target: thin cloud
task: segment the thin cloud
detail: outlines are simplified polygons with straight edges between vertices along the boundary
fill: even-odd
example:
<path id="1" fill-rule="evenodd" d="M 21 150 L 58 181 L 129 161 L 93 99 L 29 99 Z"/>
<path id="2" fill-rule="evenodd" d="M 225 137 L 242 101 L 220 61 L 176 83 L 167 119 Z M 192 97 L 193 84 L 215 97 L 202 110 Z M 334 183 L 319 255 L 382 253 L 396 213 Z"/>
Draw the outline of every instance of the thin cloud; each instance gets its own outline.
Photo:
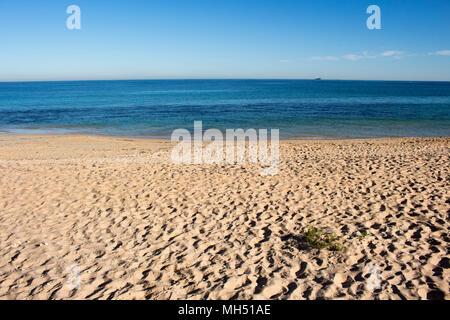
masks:
<path id="1" fill-rule="evenodd" d="M 450 50 L 440 50 L 442 51 L 438 51 L 434 54 L 438 55 L 441 55 L 450 56 Z"/>
<path id="2" fill-rule="evenodd" d="M 347 54 L 342 57 L 347 60 L 355 61 L 363 59 L 371 59 L 376 58 L 376 56 L 370 55 L 369 55 L 367 51 L 365 51 L 361 54 L 363 55 L 355 54 Z"/>
<path id="3" fill-rule="evenodd" d="M 335 61 L 339 60 L 339 58 L 334 56 L 323 56 L 325 57 L 317 56 L 313 56 L 315 57 L 311 57 L 310 60 L 328 61 Z"/>
<path id="4" fill-rule="evenodd" d="M 345 59 L 354 61 L 362 59 L 364 57 L 354 54 L 346 54 L 348 55 L 344 55 L 343 58 Z"/>
<path id="5" fill-rule="evenodd" d="M 450 50 L 444 50 L 433 52 L 429 52 L 428 54 L 412 53 L 407 53 L 403 51 L 395 50 L 388 50 L 375 55 L 370 55 L 367 50 L 361 53 L 363 54 L 350 53 L 345 55 L 341 57 L 333 56 L 314 56 L 309 58 L 309 60 L 324 61 L 337 61 L 343 59 L 345 60 L 356 61 L 364 59 L 373 59 L 381 57 L 389 57 L 395 59 L 401 59 L 404 57 L 418 57 L 438 55 L 443 56 L 450 56 Z"/>
<path id="6" fill-rule="evenodd" d="M 398 57 L 402 55 L 403 55 L 404 52 L 395 50 L 389 50 L 391 51 L 386 51 L 382 53 L 381 52 L 381 56 L 386 57 Z"/>

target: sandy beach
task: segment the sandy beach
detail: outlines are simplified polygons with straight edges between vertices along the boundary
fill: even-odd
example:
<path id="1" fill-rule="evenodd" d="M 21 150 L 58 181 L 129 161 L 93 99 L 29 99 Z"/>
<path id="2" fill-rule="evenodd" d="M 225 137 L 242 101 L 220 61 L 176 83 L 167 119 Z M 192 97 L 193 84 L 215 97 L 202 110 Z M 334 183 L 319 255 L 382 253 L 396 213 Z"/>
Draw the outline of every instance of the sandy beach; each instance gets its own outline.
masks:
<path id="1" fill-rule="evenodd" d="M 176 165 L 170 161 L 171 141 L 73 135 L 15 135 L 1 134 L 0 142 L 0 299 L 387 299 L 446 299 L 450 297 L 449 284 L 450 138 L 415 138 L 348 140 L 289 140 L 280 142 L 280 165 L 278 175 L 261 177 L 259 165 Z M 307 230 L 316 230 L 334 238 L 339 250 L 313 247 L 308 241 Z"/>

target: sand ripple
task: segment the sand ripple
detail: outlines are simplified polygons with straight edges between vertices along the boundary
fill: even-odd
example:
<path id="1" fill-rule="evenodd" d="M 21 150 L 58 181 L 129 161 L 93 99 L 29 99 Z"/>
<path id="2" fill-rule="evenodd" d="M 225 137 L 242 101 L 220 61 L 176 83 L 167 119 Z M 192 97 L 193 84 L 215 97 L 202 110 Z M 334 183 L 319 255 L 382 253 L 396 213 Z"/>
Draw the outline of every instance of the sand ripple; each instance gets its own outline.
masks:
<path id="1" fill-rule="evenodd" d="M 0 299 L 260 299 L 432 299 L 449 297 L 449 236 L 450 186 L 449 163 L 450 139 L 396 139 L 329 141 L 286 141 L 280 145 L 280 170 L 276 176 L 260 176 L 258 165 L 174 165 L 169 162 L 170 142 L 160 141 L 72 136 L 6 136 L 0 138 Z M 345 249 L 340 252 L 312 249 L 306 245 L 302 232 L 312 225 L 339 236 Z M 79 270 L 79 287 L 71 286 L 75 270 Z"/>

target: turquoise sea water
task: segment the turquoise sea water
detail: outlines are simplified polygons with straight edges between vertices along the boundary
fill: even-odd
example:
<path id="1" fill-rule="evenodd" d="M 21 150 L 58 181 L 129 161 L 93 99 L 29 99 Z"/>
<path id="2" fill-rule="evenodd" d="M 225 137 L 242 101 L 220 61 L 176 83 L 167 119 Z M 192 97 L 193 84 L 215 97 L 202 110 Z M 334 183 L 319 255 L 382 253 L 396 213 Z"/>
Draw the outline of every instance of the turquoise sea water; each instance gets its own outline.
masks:
<path id="1" fill-rule="evenodd" d="M 80 133 L 137 137 L 169 137 L 173 129 L 182 128 L 193 130 L 193 121 L 203 121 L 203 129 L 216 128 L 223 130 L 227 128 L 279 128 L 281 137 L 349 137 L 450 136 L 450 82 L 340 81 L 286 80 L 130 80 L 124 81 L 29 82 L 17 83 L 0 83 L 0 131 L 18 133 Z"/>

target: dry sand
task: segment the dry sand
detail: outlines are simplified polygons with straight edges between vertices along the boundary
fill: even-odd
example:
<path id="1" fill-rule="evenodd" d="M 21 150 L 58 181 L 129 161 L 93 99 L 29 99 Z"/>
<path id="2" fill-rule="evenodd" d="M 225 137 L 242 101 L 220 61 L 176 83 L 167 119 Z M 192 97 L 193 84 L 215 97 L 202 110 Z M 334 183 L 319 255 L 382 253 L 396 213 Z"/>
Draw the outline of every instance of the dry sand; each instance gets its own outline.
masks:
<path id="1" fill-rule="evenodd" d="M 285 141 L 280 144 L 280 170 L 276 176 L 260 176 L 258 165 L 173 165 L 170 160 L 171 142 L 158 140 L 76 136 L 0 135 L 0 299 L 264 299 L 412 299 L 449 298 L 449 215 L 450 211 L 449 138 L 309 141 Z M 337 234 L 344 249 L 338 252 L 307 247 L 303 232 L 310 227 L 315 227 Z"/>

